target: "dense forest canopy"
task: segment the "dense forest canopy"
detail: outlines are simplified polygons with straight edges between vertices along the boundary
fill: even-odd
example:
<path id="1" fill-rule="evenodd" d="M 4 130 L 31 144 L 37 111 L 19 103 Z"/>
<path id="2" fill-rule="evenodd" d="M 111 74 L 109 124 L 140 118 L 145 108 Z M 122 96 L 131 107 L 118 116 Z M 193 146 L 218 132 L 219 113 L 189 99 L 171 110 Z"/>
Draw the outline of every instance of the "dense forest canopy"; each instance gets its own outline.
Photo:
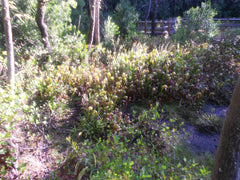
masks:
<path id="1" fill-rule="evenodd" d="M 150 20 L 152 17 L 153 6 L 154 4 L 152 0 L 101 0 L 101 15 L 100 19 L 101 29 L 101 34 L 103 34 L 103 30 L 102 28 L 105 20 L 107 20 L 108 16 L 112 16 L 115 23 L 119 26 L 122 35 L 122 32 L 131 31 L 135 27 L 131 27 L 137 20 Z M 47 1 L 46 20 L 47 24 L 60 24 L 57 26 L 63 25 L 63 23 L 71 23 L 82 32 L 80 33 L 87 35 L 89 28 L 90 21 L 89 16 L 89 5 L 88 0 L 75 0 L 65 1 L 61 3 L 59 0 Z M 36 11 L 36 1 L 30 0 L 31 1 L 17 0 L 10 1 L 11 13 L 13 21 L 13 33 L 18 36 L 17 43 L 19 43 L 23 37 L 19 37 L 27 26 L 23 24 L 23 21 L 27 21 L 29 26 L 31 24 L 33 32 L 29 32 L 28 38 L 32 36 L 30 34 L 36 33 L 36 26 L 34 21 L 31 21 L 31 16 L 34 16 Z M 184 0 L 180 1 L 176 0 L 157 0 L 156 19 L 167 19 L 171 17 L 183 16 L 183 13 L 193 7 L 199 6 L 206 0 Z M 217 14 L 215 17 L 222 18 L 240 17 L 239 8 L 240 10 L 240 1 L 228 0 L 211 0 L 211 6 L 216 10 Z M 3 48 L 3 34 L 4 34 L 2 18 L 0 18 L 0 30 L 1 48 Z M 69 4 L 72 9 L 67 9 Z M 60 18 L 62 22 L 57 22 Z M 71 16 L 71 21 L 68 20 Z M 60 6 L 64 6 L 61 9 Z M 64 5 L 61 4 L 68 4 Z"/>
<path id="2" fill-rule="evenodd" d="M 130 3 L 132 7 L 134 7 L 136 12 L 139 16 L 139 20 L 151 20 L 152 12 L 154 4 L 152 0 L 102 0 L 101 12 L 102 14 L 102 19 L 106 19 L 108 15 L 112 16 L 116 12 L 116 8 L 118 4 L 123 3 L 123 4 Z M 206 0 L 180 0 L 182 1 L 176 0 L 157 0 L 157 8 L 156 19 L 167 19 L 173 17 L 183 16 L 183 13 L 193 7 L 200 6 L 202 2 L 206 2 Z M 239 8 L 240 10 L 240 1 L 228 0 L 211 0 L 212 8 L 216 9 L 217 14 L 216 17 L 221 18 L 240 17 Z M 86 15 L 88 14 L 88 0 L 76 0 L 77 4 L 77 8 L 72 8 L 72 20 L 73 24 L 77 25 L 78 21 L 79 15 L 81 15 L 81 19 L 86 23 L 87 19 Z M 128 10 L 129 6 L 126 6 L 125 9 Z M 125 15 L 129 17 L 127 13 Z M 84 32 L 84 29 L 81 31 Z"/>
<path id="3" fill-rule="evenodd" d="M 152 15 L 153 5 L 153 0 L 101 0 L 101 25 L 106 20 L 108 16 L 120 16 L 121 20 L 125 15 L 125 18 L 130 18 L 137 14 L 138 20 L 150 20 Z M 180 1 L 176 0 L 157 0 L 157 6 L 156 19 L 167 19 L 171 17 L 183 16 L 183 13 L 188 10 L 192 7 L 196 7 L 201 5 L 201 3 L 207 0 L 184 0 Z M 89 6 L 88 0 L 73 0 L 69 1 L 64 1 L 71 5 L 71 23 L 77 26 L 79 22 L 80 24 L 79 28 L 82 33 L 87 34 L 89 27 Z M 213 8 L 216 10 L 217 14 L 215 17 L 222 18 L 240 17 L 239 8 L 240 10 L 240 1 L 230 0 L 211 0 L 212 9 Z M 10 5 L 14 22 L 15 20 L 20 20 L 34 14 L 36 10 L 34 7 L 36 6 L 36 2 L 32 0 L 31 1 L 16 0 L 10 1 Z M 51 11 L 51 8 L 55 6 L 61 2 L 57 0 L 53 0 L 48 2 L 48 10 L 46 11 Z M 69 12 L 66 6 L 61 11 L 66 11 L 61 14 L 61 16 L 66 16 L 62 18 L 64 22 L 68 16 L 65 12 Z M 122 14 L 118 14 L 116 7 L 118 8 L 127 9 Z M 3 35 L 3 23 L 1 17 L 0 24 L 1 22 L 0 30 Z M 50 24 L 53 17 L 46 17 Z M 113 22 L 117 23 L 118 19 L 113 17 Z M 124 4 L 129 4 L 125 6 L 120 6 L 119 3 Z M 60 12 L 58 11 L 55 9 L 56 16 Z M 126 25 L 124 24 L 117 24 L 121 29 L 121 25 Z M 131 14 L 127 13 L 131 12 Z"/>
<path id="4" fill-rule="evenodd" d="M 165 19 L 171 17 L 182 16 L 184 11 L 188 10 L 192 7 L 200 6 L 201 2 L 205 2 L 207 0 L 158 0 L 157 20 L 158 19 Z M 217 17 L 221 18 L 234 17 L 240 17 L 239 9 L 240 7 L 240 1 L 232 0 L 211 0 L 212 6 L 212 7 L 216 9 L 218 13 Z M 135 6 L 137 11 L 140 15 L 140 19 L 144 19 L 145 15 L 146 15 L 149 4 L 149 0 L 129 0 L 133 6 Z M 104 8 L 104 10 L 110 12 L 114 11 L 114 10 L 116 6 L 121 0 L 103 0 Z"/>

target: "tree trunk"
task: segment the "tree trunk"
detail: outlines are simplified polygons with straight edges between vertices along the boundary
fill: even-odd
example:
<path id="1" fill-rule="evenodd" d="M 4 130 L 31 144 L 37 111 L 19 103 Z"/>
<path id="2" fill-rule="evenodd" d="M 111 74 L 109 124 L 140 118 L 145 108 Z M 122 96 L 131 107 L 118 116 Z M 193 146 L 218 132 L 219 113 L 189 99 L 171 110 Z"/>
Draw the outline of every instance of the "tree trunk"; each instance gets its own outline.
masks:
<path id="1" fill-rule="evenodd" d="M 90 23 L 88 35 L 88 42 L 90 45 L 94 44 L 96 45 L 100 43 L 100 0 L 89 0 L 89 4 L 90 18 Z"/>
<path id="2" fill-rule="evenodd" d="M 12 30 L 10 18 L 9 5 L 8 0 L 1 0 L 2 4 L 2 11 L 3 15 L 4 27 L 6 41 L 6 45 L 8 56 L 8 71 L 7 73 L 8 77 L 7 81 L 9 85 L 10 84 L 11 87 L 14 88 L 14 82 L 15 80 L 14 75 L 15 71 L 14 60 L 13 40 L 12 35 Z"/>
<path id="3" fill-rule="evenodd" d="M 47 49 L 49 55 L 50 54 L 52 53 L 51 48 L 49 41 L 47 29 L 47 25 L 45 23 L 44 19 L 46 8 L 45 3 L 47 3 L 43 0 L 38 0 L 37 7 L 36 20 L 38 26 L 41 34 L 43 44 L 45 49 Z"/>
<path id="4" fill-rule="evenodd" d="M 151 32 L 151 36 L 155 36 L 156 22 L 155 24 L 157 12 L 157 0 L 153 0 L 153 4 L 152 19 L 152 25 Z"/>
<path id="5" fill-rule="evenodd" d="M 89 45 L 90 43 L 90 47 L 92 45 L 94 36 L 94 28 L 95 30 L 94 26 L 95 24 L 94 20 L 96 20 L 92 17 L 95 17 L 93 6 L 94 2 L 94 0 L 89 0 L 89 4 L 88 2 L 89 8 L 89 17 L 90 23 L 89 28 L 87 41 Z"/>
<path id="6" fill-rule="evenodd" d="M 94 4 L 95 14 L 95 36 L 94 34 L 95 38 L 95 44 L 100 44 L 100 0 L 95 0 L 95 6 Z"/>
<path id="7" fill-rule="evenodd" d="M 149 0 L 149 3 L 147 11 L 145 16 L 145 20 L 146 22 L 148 18 L 150 13 L 151 7 L 151 3 L 152 5 L 151 0 Z"/>
<path id="8" fill-rule="evenodd" d="M 215 158 L 213 170 L 212 175 L 212 179 L 215 180 L 239 180 L 240 168 L 240 77 L 239 75 L 238 81 L 233 93 L 231 101 L 223 127 L 221 132 L 219 145 L 217 151 Z"/>

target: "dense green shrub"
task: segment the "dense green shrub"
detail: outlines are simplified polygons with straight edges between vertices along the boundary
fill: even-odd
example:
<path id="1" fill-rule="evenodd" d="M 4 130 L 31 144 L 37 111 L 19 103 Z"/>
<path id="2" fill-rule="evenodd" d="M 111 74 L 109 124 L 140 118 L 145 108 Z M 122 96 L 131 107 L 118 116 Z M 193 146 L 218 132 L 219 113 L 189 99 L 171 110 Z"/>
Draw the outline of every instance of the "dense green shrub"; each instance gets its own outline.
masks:
<path id="1" fill-rule="evenodd" d="M 239 57 L 239 38 L 213 45 L 206 43 L 185 43 L 184 45 L 162 42 L 158 38 L 142 37 L 134 37 L 134 42 L 122 45 L 115 39 L 118 34 L 118 25 L 122 34 L 132 36 L 135 31 L 136 11 L 130 6 L 129 1 L 123 1 L 117 6 L 114 18 L 117 25 L 110 20 L 106 21 L 105 31 L 106 37 L 105 46 L 100 45 L 94 47 L 89 51 L 83 36 L 72 26 L 70 17 L 71 9 L 67 1 L 54 0 L 47 3 L 46 22 L 48 26 L 53 53 L 51 57 L 45 59 L 45 52 L 40 41 L 39 31 L 34 20 L 36 1 L 29 1 L 17 0 L 18 10 L 11 10 L 14 16 L 13 23 L 15 30 L 17 59 L 22 61 L 17 61 L 16 89 L 11 94 L 6 84 L 6 77 L 7 63 L 5 50 L 0 57 L 0 159 L 6 166 L 0 166 L 0 179 L 7 173 L 7 168 L 13 165 L 16 157 L 9 144 L 15 123 L 21 122 L 23 129 L 33 138 L 31 127 L 40 132 L 36 140 L 50 141 L 49 154 L 54 154 L 51 150 L 55 148 L 55 144 L 53 136 L 57 134 L 59 141 L 65 141 L 65 137 L 70 143 L 70 147 L 75 150 L 64 162 L 75 160 L 75 175 L 95 179 L 154 178 L 166 179 L 170 177 L 174 179 L 189 178 L 208 178 L 211 164 L 205 166 L 201 161 L 197 161 L 176 144 L 176 131 L 181 128 L 182 122 L 174 117 L 174 113 L 168 116 L 166 104 L 178 104 L 178 109 L 183 109 L 191 107 L 199 107 L 201 103 L 210 100 L 220 103 L 229 101 L 236 76 L 236 68 Z M 219 122 L 207 117 L 201 117 L 194 123 L 200 126 L 210 127 Z M 141 103 L 145 106 L 137 112 L 133 110 Z M 107 50 L 108 43 L 114 46 L 112 51 Z M 20 172 L 24 164 L 20 162 L 18 167 Z M 193 40 L 198 41 L 198 36 L 194 33 Z M 67 173 L 69 174 L 73 167 L 69 167 Z M 20 15 L 16 12 L 21 11 L 25 13 Z M 78 1 L 84 7 L 83 1 Z M 36 144 L 32 142 L 33 150 Z M 60 148 L 55 151 L 65 151 Z M 129 41 L 129 37 L 124 40 Z M 65 159 L 65 154 L 61 160 Z M 190 12 L 194 15 L 195 11 Z"/>
<path id="2" fill-rule="evenodd" d="M 120 130 L 126 123 L 119 108 L 125 109 L 132 103 L 142 100 L 148 104 L 157 101 L 162 105 L 171 102 L 177 102 L 184 106 L 198 107 L 202 102 L 210 99 L 219 102 L 219 100 L 229 101 L 229 99 L 236 76 L 235 61 L 230 52 L 218 46 L 213 47 L 207 43 L 195 46 L 189 43 L 184 46 L 178 46 L 172 45 L 169 51 L 165 50 L 159 51 L 155 49 L 149 53 L 146 46 L 137 43 L 132 50 L 126 52 L 122 51 L 115 55 L 111 53 L 103 53 L 108 61 L 108 65 L 104 65 L 98 61 L 90 61 L 90 64 L 81 64 L 77 66 L 71 63 L 65 63 L 57 67 L 52 66 L 47 68 L 51 73 L 43 76 L 35 94 L 36 98 L 45 101 L 58 101 L 68 94 L 77 94 L 83 115 L 79 125 L 79 130 L 87 137 L 97 137 L 102 135 L 109 131 L 113 131 Z M 101 56 L 102 51 L 96 51 L 91 55 L 95 57 Z M 51 77 L 56 80 L 51 81 Z"/>
<path id="3" fill-rule="evenodd" d="M 85 42 L 84 37 L 80 32 L 81 31 L 76 32 L 76 27 L 74 27 L 71 23 L 71 17 L 70 19 L 71 12 L 71 8 L 68 2 L 55 0 L 48 3 L 48 9 L 46 15 L 46 23 L 48 24 L 48 28 L 50 36 L 50 40 L 52 47 L 53 55 L 51 59 L 51 61 L 55 63 L 60 64 L 64 62 L 70 62 L 67 60 L 74 60 L 74 64 L 76 65 L 85 60 L 85 58 L 87 54 L 87 47 Z"/>
<path id="4" fill-rule="evenodd" d="M 112 48 L 115 44 L 117 38 L 119 34 L 119 27 L 112 21 L 112 17 L 109 16 L 107 19 L 106 21 L 105 19 L 104 26 L 104 45 L 109 48 L 113 50 L 113 48 Z"/>
<path id="5" fill-rule="evenodd" d="M 226 29 L 221 31 L 220 35 L 221 41 L 221 45 L 222 49 L 224 49 L 229 53 L 231 52 L 236 60 L 239 60 L 240 58 L 240 29 L 238 28 L 234 29 Z"/>
<path id="6" fill-rule="evenodd" d="M 29 56 L 33 56 L 38 52 L 34 52 L 36 48 L 41 47 L 42 43 L 41 42 L 41 38 L 39 30 L 35 21 L 36 5 L 37 1 L 31 0 L 27 1 L 21 0 L 17 0 L 11 3 L 10 4 L 10 8 L 12 20 L 13 42 L 14 40 L 14 49 L 16 56 L 16 61 L 21 64 L 22 62 L 23 61 L 27 61 L 25 60 L 31 57 Z"/>
<path id="7" fill-rule="evenodd" d="M 6 77 L 7 73 L 7 62 L 6 62 L 7 60 L 6 55 L 7 57 L 7 53 L 6 51 L 2 51 L 2 55 L 0 57 L 0 85 L 3 86 L 5 85 L 7 76 Z"/>
<path id="8" fill-rule="evenodd" d="M 87 34 L 89 29 L 89 18 L 87 10 L 85 7 L 86 7 L 85 1 L 83 0 L 77 0 L 77 6 L 75 7 L 76 6 L 71 6 L 71 20 L 72 24 L 77 28 L 75 29 L 79 28 L 80 32 L 84 34 Z"/>
<path id="9" fill-rule="evenodd" d="M 46 22 L 48 26 L 48 29 L 50 36 L 54 44 L 54 39 L 59 38 L 61 38 L 68 34 L 73 34 L 73 29 L 71 23 L 71 17 L 70 19 L 71 11 L 70 5 L 68 2 L 56 0 L 52 0 L 54 1 L 50 1 L 47 5 L 46 15 Z"/>
<path id="10" fill-rule="evenodd" d="M 136 30 L 136 23 L 138 19 L 138 15 L 134 7 L 131 5 L 130 1 L 124 0 L 118 3 L 115 9 L 113 17 L 113 21 L 118 25 L 121 35 L 125 36 L 127 35 L 132 36 L 135 34 Z"/>
<path id="11" fill-rule="evenodd" d="M 185 12 L 183 17 L 185 21 L 183 24 L 179 18 L 176 27 L 176 34 L 174 35 L 174 39 L 182 43 L 183 43 L 187 40 L 192 40 L 198 43 L 202 42 L 206 42 L 211 39 L 218 34 L 218 22 L 214 22 L 213 17 L 217 14 L 215 10 L 211 8 L 211 2 L 209 1 L 205 3 L 203 2 L 201 3 L 201 7 L 192 8 L 189 10 Z"/>
<path id="12" fill-rule="evenodd" d="M 27 98 L 26 93 L 21 90 L 17 85 L 16 90 L 12 90 L 7 87 L 2 87 L 1 85 L 0 90 L 0 105 L 1 103 L 0 110 L 0 163 L 0 178 L 4 178 L 4 176 L 14 168 L 14 164 L 16 160 L 14 154 L 14 150 L 15 150 L 11 143 L 12 138 L 12 133 L 14 132 L 16 124 L 20 121 L 24 119 L 24 114 L 21 113 L 24 109 L 28 107 L 27 102 Z"/>
<path id="13" fill-rule="evenodd" d="M 3 107 L 1 117 L 3 116 L 8 118 L 18 111 L 22 111 L 24 118 L 28 123 L 36 125 L 41 128 L 42 131 L 47 132 L 52 120 L 64 120 L 70 105 L 74 104 L 77 109 L 78 117 L 74 124 L 74 132 L 70 136 L 77 139 L 81 142 L 85 139 L 90 139 L 96 141 L 101 137 L 105 139 L 109 136 L 125 131 L 133 137 L 143 134 L 143 138 L 135 141 L 145 147 L 151 147 L 151 152 L 156 154 L 150 157 L 145 154 L 139 154 L 138 160 L 129 154 L 130 159 L 125 161 L 120 165 L 125 174 L 122 176 L 126 177 L 130 175 L 142 177 L 146 175 L 153 177 L 165 177 L 165 175 L 178 176 L 178 174 L 167 171 L 166 167 L 171 167 L 175 161 L 160 167 L 158 162 L 149 165 L 155 169 L 138 170 L 138 176 L 132 168 L 132 161 L 140 162 L 140 157 L 159 158 L 160 163 L 161 158 L 156 150 L 157 145 L 148 141 L 155 142 L 150 135 L 152 131 L 157 131 L 148 120 L 158 120 L 161 116 L 158 111 L 153 110 L 155 115 L 152 116 L 147 113 L 143 113 L 140 117 L 136 115 L 132 118 L 125 113 L 133 104 L 143 101 L 146 107 L 156 102 L 160 107 L 168 103 L 176 103 L 183 107 L 198 107 L 202 102 L 210 99 L 218 102 L 226 99 L 230 96 L 236 75 L 236 64 L 235 55 L 232 55 L 231 47 L 226 48 L 226 44 L 221 44 L 213 46 L 207 43 L 196 45 L 189 43 L 182 45 L 170 44 L 167 48 L 151 49 L 146 45 L 136 42 L 130 50 L 122 49 L 117 52 L 109 52 L 100 46 L 94 48 L 90 54 L 85 53 L 80 50 L 75 52 L 71 58 L 71 45 L 76 39 L 71 39 L 72 35 L 66 35 L 63 37 L 71 37 L 62 42 L 71 42 L 65 44 L 64 48 L 57 50 L 67 54 L 68 58 L 57 65 L 47 61 L 43 69 L 39 67 L 37 59 L 31 58 L 22 64 L 16 80 L 20 98 L 18 96 L 19 104 L 12 103 L 3 96 Z M 103 161 L 105 165 L 99 164 L 98 173 L 94 174 L 96 178 L 109 176 L 110 177 L 120 177 L 118 165 L 113 163 L 119 161 L 126 153 L 115 153 L 116 158 L 112 160 Z M 174 166 L 179 173 L 186 173 L 189 168 L 191 172 L 195 171 L 196 164 L 191 159 L 186 161 L 178 160 L 182 163 Z M 205 167 L 197 174 L 203 177 L 209 174 L 209 170 Z M 107 174 L 103 174 L 104 169 L 111 165 L 117 169 L 112 169 Z M 98 161 L 102 161 L 101 158 L 107 156 L 107 154 L 97 154 Z M 142 161 L 141 168 L 149 167 L 147 161 Z M 80 60 L 83 52 L 83 57 L 90 61 L 88 63 L 84 63 Z M 4 111 L 7 107 L 11 107 L 11 111 L 10 116 L 5 114 L 9 111 Z M 103 55 L 107 62 L 104 65 L 100 60 Z M 122 144 L 117 140 L 116 148 Z M 181 171 L 180 169 L 187 166 L 187 170 Z M 118 149 L 123 150 L 127 147 L 123 146 Z M 166 143 L 162 138 L 160 142 Z M 2 94 L 7 94 L 5 89 Z M 142 148 L 143 152 L 148 148 Z M 88 49 L 83 46 L 84 51 Z M 17 107 L 16 111 L 12 105 Z M 93 147 L 92 152 L 96 152 Z M 89 166 L 94 165 L 90 162 Z M 158 174 L 159 170 L 163 173 Z M 12 123 L 13 118 L 10 118 Z"/>
<path id="14" fill-rule="evenodd" d="M 89 141 L 85 140 L 79 144 L 72 139 L 68 139 L 72 146 L 76 155 L 79 159 L 75 167 L 75 175 L 79 177 L 85 176 L 91 179 L 143 179 L 147 178 L 154 179 L 167 179 L 172 178 L 176 179 L 185 178 L 207 178 L 210 174 L 209 165 L 211 162 L 211 158 L 204 162 L 207 164 L 199 164 L 198 161 L 192 158 L 191 153 L 185 153 L 187 148 L 184 149 L 184 153 L 181 152 L 182 148 L 178 147 L 176 140 L 177 128 L 174 124 L 175 120 L 171 119 L 169 123 L 158 124 L 158 119 L 162 116 L 158 104 L 151 106 L 150 111 L 145 111 L 135 118 L 138 123 L 134 124 L 134 123 L 129 124 L 127 128 L 123 130 L 118 134 L 109 135 L 105 138 L 99 138 L 94 144 Z M 82 156 L 82 152 L 87 152 Z"/>

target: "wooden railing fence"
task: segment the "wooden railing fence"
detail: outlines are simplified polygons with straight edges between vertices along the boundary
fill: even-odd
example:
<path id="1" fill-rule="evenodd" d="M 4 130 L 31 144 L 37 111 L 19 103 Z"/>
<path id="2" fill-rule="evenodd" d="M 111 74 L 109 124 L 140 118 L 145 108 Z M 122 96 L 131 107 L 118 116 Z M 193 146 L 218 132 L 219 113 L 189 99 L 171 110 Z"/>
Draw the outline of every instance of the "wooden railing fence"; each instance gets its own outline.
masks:
<path id="1" fill-rule="evenodd" d="M 167 33 L 170 35 L 175 33 L 175 29 L 174 29 L 177 19 L 178 18 L 171 18 L 167 20 L 164 20 L 156 21 L 156 25 L 155 32 L 156 35 L 161 35 Z M 220 29 L 233 28 L 240 28 L 240 18 L 214 18 L 214 21 L 220 21 Z M 137 24 L 137 31 L 140 32 L 147 34 L 151 34 L 151 26 L 152 22 L 150 21 L 139 21 Z M 185 19 L 181 19 L 184 24 Z"/>

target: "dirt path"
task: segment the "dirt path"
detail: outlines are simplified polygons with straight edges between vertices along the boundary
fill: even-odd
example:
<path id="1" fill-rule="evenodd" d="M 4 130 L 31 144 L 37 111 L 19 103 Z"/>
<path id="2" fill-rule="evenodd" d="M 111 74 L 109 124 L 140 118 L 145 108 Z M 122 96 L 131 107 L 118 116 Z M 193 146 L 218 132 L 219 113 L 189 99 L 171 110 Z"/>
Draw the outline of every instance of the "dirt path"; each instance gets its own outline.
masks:
<path id="1" fill-rule="evenodd" d="M 200 132 L 198 128 L 189 124 L 185 124 L 185 133 L 188 134 L 183 136 L 183 137 L 186 142 L 195 153 L 199 155 L 207 153 L 214 155 L 216 152 L 219 140 L 219 134 L 217 133 L 205 134 L 207 133 Z"/>
<path id="2" fill-rule="evenodd" d="M 214 155 L 216 152 L 219 140 L 219 138 L 220 134 L 216 132 L 210 132 L 208 133 L 200 131 L 197 127 L 194 126 L 187 123 L 186 122 L 184 127 L 185 129 L 185 134 L 183 133 L 181 133 L 181 135 L 185 141 L 195 153 L 199 155 L 207 153 Z M 209 103 L 204 106 L 203 107 L 203 112 L 205 113 L 209 113 L 214 114 L 218 117 L 221 118 L 225 118 L 227 111 L 228 107 L 224 106 L 217 106 Z"/>

